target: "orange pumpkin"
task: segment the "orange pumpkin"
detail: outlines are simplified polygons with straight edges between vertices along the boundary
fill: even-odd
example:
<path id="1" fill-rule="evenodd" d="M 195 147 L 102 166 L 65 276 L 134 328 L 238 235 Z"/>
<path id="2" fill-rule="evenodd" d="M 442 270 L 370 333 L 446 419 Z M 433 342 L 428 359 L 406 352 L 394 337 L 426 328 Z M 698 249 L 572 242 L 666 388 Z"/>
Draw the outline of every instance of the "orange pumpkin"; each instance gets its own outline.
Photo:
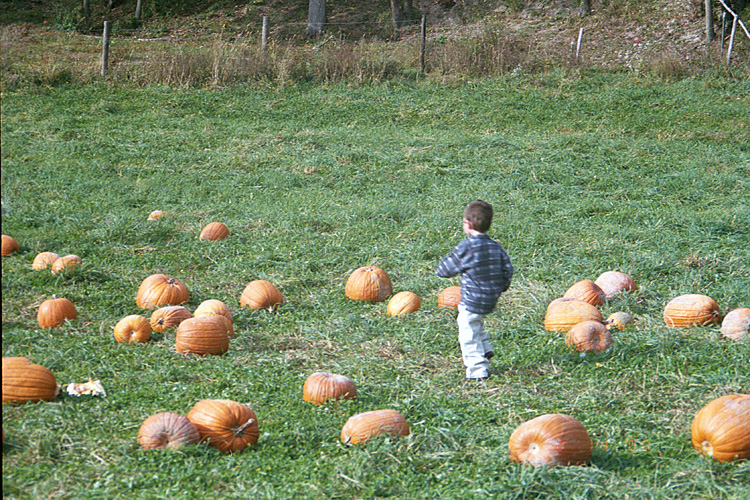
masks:
<path id="1" fill-rule="evenodd" d="M 227 226 L 220 222 L 212 222 L 205 226 L 201 232 L 199 236 L 200 240 L 209 240 L 211 241 L 223 239 L 229 236 L 230 232 Z"/>
<path id="2" fill-rule="evenodd" d="M 81 265 L 82 259 L 78 256 L 73 254 L 69 254 L 58 258 L 58 259 L 53 262 L 51 272 L 56 275 L 57 274 L 75 269 Z"/>
<path id="3" fill-rule="evenodd" d="M 229 330 L 229 337 L 234 338 L 233 321 L 233 315 L 227 305 L 223 302 L 217 299 L 209 299 L 204 301 L 198 306 L 194 312 L 194 316 L 196 317 L 208 315 L 219 315 L 223 316 L 228 320 Z"/>
<path id="4" fill-rule="evenodd" d="M 693 420 L 691 427 L 691 438 L 694 448 L 704 455 L 708 455 L 721 462 L 725 462 L 750 458 L 750 394 L 729 394 L 713 400 L 698 411 Z"/>
<path id="5" fill-rule="evenodd" d="M 18 242 L 12 237 L 8 235 L 2 234 L 1 239 L 1 252 L 2 256 L 8 256 L 15 252 L 18 252 L 20 249 Z"/>
<path id="6" fill-rule="evenodd" d="M 58 326 L 63 323 L 66 319 L 71 321 L 77 319 L 77 312 L 75 307 L 71 301 L 65 298 L 58 298 L 53 295 L 53 298 L 43 301 L 38 310 L 37 316 L 38 322 L 40 328 L 53 328 Z"/>
<path id="7" fill-rule="evenodd" d="M 150 340 L 152 330 L 148 319 L 140 315 L 129 315 L 120 320 L 115 326 L 114 331 L 114 337 L 118 343 L 133 343 L 131 342 L 145 343 Z"/>
<path id="8" fill-rule="evenodd" d="M 444 307 L 449 309 L 456 310 L 460 301 L 461 295 L 461 286 L 450 286 L 445 288 L 439 293 L 437 301 L 438 301 L 438 307 Z"/>
<path id="9" fill-rule="evenodd" d="M 418 311 L 420 309 L 421 303 L 419 298 L 415 293 L 408 291 L 402 291 L 392 296 L 387 305 L 387 314 L 391 316 L 396 316 Z"/>
<path id="10" fill-rule="evenodd" d="M 147 220 L 151 221 L 152 220 L 158 220 L 162 218 L 165 214 L 160 210 L 153 210 L 149 215 L 147 219 Z"/>
<path id="11" fill-rule="evenodd" d="M 273 284 L 266 280 L 255 280 L 247 284 L 241 295 L 240 303 L 242 307 L 246 307 L 257 310 L 261 309 L 265 309 L 271 312 L 280 304 L 284 301 L 282 294 Z"/>
<path id="12" fill-rule="evenodd" d="M 229 347 L 229 326 L 228 321 L 224 316 L 214 315 L 194 317 L 181 322 L 176 331 L 176 350 L 179 352 L 190 353 L 202 355 L 221 355 L 228 351 Z"/>
<path id="13" fill-rule="evenodd" d="M 349 277 L 345 286 L 345 294 L 348 299 L 376 302 L 381 302 L 386 300 L 392 293 L 392 285 L 389 277 L 383 269 L 375 266 L 366 266 L 356 269 Z"/>
<path id="14" fill-rule="evenodd" d="M 209 445 L 218 449 L 223 452 L 241 452 L 248 446 L 255 446 L 259 437 L 259 426 L 255 412 L 245 405 L 231 400 L 219 399 L 208 399 L 197 402 L 186 417 L 195 425 L 203 441 L 208 441 Z"/>
<path id="15" fill-rule="evenodd" d="M 545 330 L 566 332 L 573 326 L 584 321 L 594 321 L 603 322 L 603 317 L 600 311 L 594 306 L 586 302 L 572 298 L 559 298 L 551 302 L 548 306 L 544 322 Z"/>
<path id="16" fill-rule="evenodd" d="M 42 400 L 53 400 L 59 393 L 61 388 L 51 371 L 41 365 L 33 364 L 25 357 L 2 357 L 2 403 L 10 402 L 15 403 L 36 402 Z"/>
<path id="17" fill-rule="evenodd" d="M 143 280 L 137 292 L 136 303 L 139 307 L 146 309 L 151 309 L 165 305 L 179 305 L 189 301 L 189 292 L 186 286 L 181 282 L 175 278 L 170 277 L 163 274 L 153 274 Z"/>
<path id="18" fill-rule="evenodd" d="M 349 418 L 342 429 L 340 439 L 345 444 L 354 444 L 363 443 L 378 435 L 387 434 L 394 436 L 404 436 L 409 435 L 410 431 L 408 423 L 400 413 L 391 409 L 384 409 L 365 412 L 356 414 Z"/>
<path id="19" fill-rule="evenodd" d="M 186 307 L 180 306 L 164 306 L 153 311 L 150 318 L 150 324 L 153 330 L 160 333 L 165 331 L 170 328 L 178 326 L 183 320 L 193 317 L 191 313 Z"/>
<path id="20" fill-rule="evenodd" d="M 740 341 L 744 339 L 750 339 L 750 308 L 739 308 L 731 311 L 725 316 L 722 322 L 720 332 L 726 337 L 736 341 Z"/>
<path id="21" fill-rule="evenodd" d="M 711 324 L 718 323 L 720 319 L 720 312 L 718 304 L 711 298 L 705 295 L 699 294 L 687 294 L 673 298 L 666 306 L 663 313 L 663 318 L 667 326 L 674 327 L 706 326 Z"/>
<path id="22" fill-rule="evenodd" d="M 324 404 L 331 400 L 343 399 L 348 400 L 356 398 L 357 393 L 354 382 L 345 376 L 324 372 L 315 372 L 308 377 L 303 386 L 303 399 L 308 402 L 319 406 Z"/>
<path id="23" fill-rule="evenodd" d="M 57 253 L 45 251 L 38 254 L 35 257 L 32 263 L 32 269 L 37 270 L 43 270 L 48 268 L 53 265 L 56 260 L 60 258 L 60 257 Z"/>
<path id="24" fill-rule="evenodd" d="M 602 306 L 605 302 L 606 296 L 603 290 L 591 280 L 583 280 L 577 282 L 568 289 L 563 296 L 565 298 L 573 298 L 581 300 L 597 307 Z"/>
<path id="25" fill-rule="evenodd" d="M 584 426 L 575 418 L 567 415 L 559 414 L 546 414 L 523 423 L 511 434 L 508 446 L 511 460 L 536 466 L 577 465 L 584 465 L 588 463 L 592 452 L 592 443 Z"/>
<path id="26" fill-rule="evenodd" d="M 584 321 L 573 326 L 568 330 L 566 338 L 566 343 L 577 351 L 582 352 L 601 352 L 607 350 L 613 343 L 612 337 L 610 332 L 603 323 L 596 321 Z"/>
<path id="27" fill-rule="evenodd" d="M 137 440 L 144 450 L 157 449 L 176 448 L 186 445 L 197 444 L 200 440 L 200 435 L 194 424 L 185 416 L 170 412 L 161 412 L 147 418 L 142 424 L 139 430 Z"/>
<path id="28" fill-rule="evenodd" d="M 624 292 L 632 292 L 637 290 L 637 285 L 633 279 L 627 274 L 617 271 L 608 271 L 603 273 L 595 280 L 595 284 L 604 292 L 607 298 L 610 298 Z"/>
<path id="29" fill-rule="evenodd" d="M 620 330 L 624 330 L 629 325 L 634 323 L 634 318 L 630 314 L 626 312 L 619 311 L 611 314 L 604 322 L 608 329 L 611 330 L 616 329 Z"/>

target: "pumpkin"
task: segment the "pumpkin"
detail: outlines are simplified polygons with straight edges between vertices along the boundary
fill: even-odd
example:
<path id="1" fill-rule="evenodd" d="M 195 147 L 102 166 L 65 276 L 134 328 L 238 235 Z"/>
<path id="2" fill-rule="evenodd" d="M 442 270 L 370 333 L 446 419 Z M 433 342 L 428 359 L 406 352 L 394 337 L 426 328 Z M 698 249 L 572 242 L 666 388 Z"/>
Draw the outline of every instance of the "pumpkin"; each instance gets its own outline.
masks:
<path id="1" fill-rule="evenodd" d="M 585 321 L 572 326 L 568 331 L 566 337 L 566 343 L 579 352 L 601 352 L 607 350 L 613 343 L 611 333 L 603 323 L 596 321 Z"/>
<path id="2" fill-rule="evenodd" d="M 176 331 L 176 348 L 177 352 L 192 353 L 202 355 L 219 355 L 228 351 L 229 347 L 229 328 L 228 321 L 225 317 L 217 315 L 210 315 L 190 318 L 185 320 L 180 323 Z"/>
<path id="3" fill-rule="evenodd" d="M 592 452 L 592 443 L 584 426 L 575 418 L 567 415 L 559 414 L 545 414 L 523 423 L 517 427 L 511 435 L 509 441 L 509 458 L 514 461 L 539 466 L 574 465 L 584 465 L 588 463 Z"/>
<path id="4" fill-rule="evenodd" d="M 450 286 L 445 288 L 439 293 L 437 301 L 438 301 L 438 307 L 444 307 L 455 310 L 458 306 L 460 300 L 461 294 L 460 296 L 461 286 Z"/>
<path id="5" fill-rule="evenodd" d="M 39 307 L 37 315 L 38 323 L 40 328 L 53 328 L 58 326 L 66 320 L 75 320 L 77 317 L 77 312 L 75 307 L 71 301 L 65 298 L 58 298 L 53 295 L 53 298 L 43 301 Z"/>
<path id="6" fill-rule="evenodd" d="M 185 416 L 170 412 L 161 412 L 147 418 L 142 424 L 138 432 L 137 441 L 144 450 L 157 449 L 176 448 L 185 445 L 197 444 L 200 440 L 200 435 L 194 424 Z"/>
<path id="7" fill-rule="evenodd" d="M 54 262 L 60 258 L 60 257 L 57 253 L 45 251 L 40 253 L 36 255 L 32 263 L 32 269 L 37 270 L 43 270 L 53 265 Z"/>
<path id="8" fill-rule="evenodd" d="M 149 215 L 147 219 L 148 221 L 157 220 L 161 219 L 165 214 L 160 210 L 153 210 Z"/>
<path id="9" fill-rule="evenodd" d="M 194 317 L 209 315 L 218 315 L 223 316 L 228 320 L 229 330 L 229 336 L 230 338 L 234 337 L 233 322 L 233 316 L 227 305 L 222 301 L 215 299 L 209 299 L 204 301 L 198 306 L 194 312 Z"/>
<path id="10" fill-rule="evenodd" d="M 720 332 L 725 336 L 733 340 L 738 341 L 750 338 L 750 308 L 739 308 L 731 311 L 725 316 L 722 322 Z"/>
<path id="11" fill-rule="evenodd" d="M 750 458 L 750 394 L 731 394 L 714 399 L 697 412 L 692 422 L 691 429 L 691 438 L 694 448 L 703 454 L 710 456 L 721 462 L 726 462 Z"/>
<path id="12" fill-rule="evenodd" d="M 348 299 L 376 302 L 381 302 L 386 300 L 392 293 L 392 287 L 390 279 L 386 272 L 380 268 L 375 266 L 367 266 L 356 269 L 349 277 L 345 286 L 345 295 Z"/>
<path id="13" fill-rule="evenodd" d="M 152 329 L 148 319 L 140 315 L 130 315 L 123 318 L 115 325 L 114 332 L 114 338 L 120 343 L 130 343 L 134 342 L 145 343 L 150 341 Z"/>
<path id="14" fill-rule="evenodd" d="M 259 437 L 259 426 L 255 412 L 246 405 L 231 400 L 219 399 L 208 399 L 197 402 L 186 416 L 195 426 L 203 441 L 207 441 L 209 445 L 223 452 L 241 452 L 248 446 L 255 446 Z"/>
<path id="15" fill-rule="evenodd" d="M 606 296 L 603 290 L 591 280 L 583 280 L 577 282 L 568 289 L 563 296 L 565 298 L 573 298 L 581 300 L 597 307 L 602 306 L 605 302 Z"/>
<path id="16" fill-rule="evenodd" d="M 160 333 L 170 328 L 178 326 L 183 320 L 193 317 L 190 311 L 185 306 L 165 306 L 160 308 L 155 309 L 151 315 L 150 320 L 150 325 L 153 330 Z"/>
<path id="17" fill-rule="evenodd" d="M 391 316 L 396 316 L 406 314 L 420 310 L 421 303 L 420 299 L 415 293 L 408 291 L 402 291 L 392 296 L 387 305 L 387 314 Z"/>
<path id="18" fill-rule="evenodd" d="M 623 292 L 632 292 L 637 290 L 637 286 L 634 280 L 628 275 L 624 273 L 616 271 L 608 271 L 603 273 L 593 282 L 602 289 L 608 299 Z"/>
<path id="19" fill-rule="evenodd" d="M 634 323 L 634 318 L 630 314 L 626 312 L 619 311 L 611 314 L 604 322 L 606 326 L 609 330 L 615 329 L 622 330 L 626 328 L 630 324 Z"/>
<path id="20" fill-rule="evenodd" d="M 667 326 L 674 327 L 688 327 L 696 325 L 703 326 L 718 323 L 720 319 L 720 312 L 718 304 L 711 298 L 705 295 L 699 294 L 687 294 L 673 298 L 666 306 L 663 312 L 663 317 Z"/>
<path id="21" fill-rule="evenodd" d="M 600 311 L 594 306 L 586 302 L 572 298 L 560 298 L 552 301 L 548 306 L 544 321 L 545 330 L 550 331 L 558 331 L 565 332 L 575 325 L 584 321 L 594 321 L 603 322 L 603 317 Z"/>
<path id="22" fill-rule="evenodd" d="M 255 280 L 247 284 L 241 295 L 240 303 L 242 307 L 247 307 L 258 310 L 265 309 L 271 312 L 280 304 L 284 301 L 282 294 L 273 284 L 265 280 Z"/>
<path id="23" fill-rule="evenodd" d="M 2 357 L 2 403 L 11 402 L 15 403 L 36 402 L 42 400 L 53 400 L 60 392 L 61 387 L 57 382 L 55 377 L 49 369 L 37 364 L 32 364 L 26 357 Z"/>
<path id="24" fill-rule="evenodd" d="M 58 259 L 53 262 L 51 270 L 52 274 L 57 274 L 71 270 L 76 268 L 81 265 L 82 259 L 78 256 L 73 254 L 69 254 L 58 258 Z"/>
<path id="25" fill-rule="evenodd" d="M 169 277 L 163 274 L 154 274 L 144 279 L 137 292 L 136 303 L 139 307 L 146 309 L 152 309 L 164 305 L 179 305 L 189 300 L 189 292 L 186 286 L 181 282 L 175 278 Z"/>
<path id="26" fill-rule="evenodd" d="M 201 232 L 199 236 L 200 240 L 209 240 L 211 241 L 223 239 L 229 236 L 230 232 L 226 225 L 220 222 L 212 222 L 205 226 Z"/>
<path id="27" fill-rule="evenodd" d="M 2 234 L 1 241 L 1 252 L 2 256 L 8 256 L 15 252 L 18 252 L 20 249 L 18 242 L 12 237 L 8 235 Z"/>
<path id="28" fill-rule="evenodd" d="M 342 429 L 340 439 L 345 444 L 354 444 L 363 443 L 378 435 L 387 434 L 394 436 L 404 436 L 409 435 L 410 431 L 409 426 L 404 417 L 397 411 L 390 409 L 385 409 L 365 412 L 356 414 L 349 418 Z"/>
<path id="29" fill-rule="evenodd" d="M 303 399 L 308 402 L 320 406 L 331 400 L 343 399 L 348 400 L 356 398 L 357 393 L 354 382 L 345 376 L 324 372 L 315 372 L 308 377 L 303 386 Z"/>

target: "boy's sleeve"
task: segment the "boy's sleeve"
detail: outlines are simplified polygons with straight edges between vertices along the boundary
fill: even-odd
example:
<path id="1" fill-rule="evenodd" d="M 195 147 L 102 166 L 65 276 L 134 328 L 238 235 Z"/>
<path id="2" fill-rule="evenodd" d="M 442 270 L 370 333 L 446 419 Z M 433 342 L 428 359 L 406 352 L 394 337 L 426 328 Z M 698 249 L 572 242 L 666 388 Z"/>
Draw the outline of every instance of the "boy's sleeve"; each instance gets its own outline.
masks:
<path id="1" fill-rule="evenodd" d="M 514 270 L 509 257 L 504 251 L 501 254 L 501 267 L 502 271 L 501 273 L 502 277 L 501 284 L 501 292 L 505 292 L 509 288 L 513 274 Z"/>
<path id="2" fill-rule="evenodd" d="M 453 251 L 442 259 L 437 268 L 436 273 L 438 277 L 447 278 L 458 275 L 461 271 L 461 260 L 459 254 L 459 245 Z"/>

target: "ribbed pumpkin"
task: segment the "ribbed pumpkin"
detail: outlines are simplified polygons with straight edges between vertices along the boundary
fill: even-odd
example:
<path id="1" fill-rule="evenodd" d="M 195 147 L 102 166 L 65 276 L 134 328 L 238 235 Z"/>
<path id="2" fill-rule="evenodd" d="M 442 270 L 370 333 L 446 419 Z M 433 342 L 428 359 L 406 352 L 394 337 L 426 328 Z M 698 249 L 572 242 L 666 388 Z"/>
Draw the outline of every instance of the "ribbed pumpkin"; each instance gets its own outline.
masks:
<path id="1" fill-rule="evenodd" d="M 283 303 L 283 297 L 281 293 L 273 284 L 266 280 L 255 280 L 247 284 L 241 295 L 240 306 L 258 310 L 265 309 L 272 312 L 279 304 Z"/>
<path id="2" fill-rule="evenodd" d="M 366 266 L 356 269 L 349 277 L 345 286 L 345 295 L 348 299 L 375 302 L 381 302 L 386 300 L 392 293 L 392 286 L 390 278 L 384 270 L 376 266 Z"/>
<path id="3" fill-rule="evenodd" d="M 603 290 L 591 280 L 581 280 L 570 287 L 563 296 L 563 298 L 574 298 L 588 303 L 597 307 L 602 306 L 605 302 L 606 296 Z"/>
<path id="4" fill-rule="evenodd" d="M 354 415 L 348 419 L 342 429 L 340 439 L 345 444 L 354 444 L 363 443 L 378 435 L 385 434 L 389 434 L 393 436 L 407 436 L 410 432 L 409 425 L 403 416 L 397 411 L 390 409 L 383 409 L 359 413 Z"/>
<path id="5" fill-rule="evenodd" d="M 544 322 L 545 330 L 550 331 L 558 331 L 565 332 L 575 325 L 584 321 L 594 321 L 603 322 L 603 317 L 600 311 L 594 306 L 586 302 L 577 299 L 569 298 L 560 298 L 552 301 L 548 306 Z"/>
<path id="6" fill-rule="evenodd" d="M 149 215 L 147 219 L 147 220 L 151 221 L 154 220 L 158 220 L 162 218 L 165 215 L 163 211 L 159 210 L 153 210 Z"/>
<path id="7" fill-rule="evenodd" d="M 24 403 L 28 401 L 35 402 L 42 400 L 52 400 L 60 393 L 60 387 L 51 371 L 41 365 L 33 364 L 25 357 L 2 357 L 2 402 Z"/>
<path id="8" fill-rule="evenodd" d="M 165 331 L 170 328 L 177 327 L 180 323 L 186 319 L 193 317 L 192 313 L 185 306 L 164 306 L 153 311 L 150 318 L 150 324 L 153 330 L 160 333 Z"/>
<path id="9" fill-rule="evenodd" d="M 443 307 L 455 310 L 458 306 L 461 296 L 461 286 L 450 286 L 445 288 L 439 293 L 437 301 L 438 303 L 438 307 Z"/>
<path id="10" fill-rule="evenodd" d="M 624 292 L 632 292 L 637 290 L 637 285 L 633 279 L 627 274 L 617 271 L 608 271 L 603 273 L 595 280 L 595 284 L 600 287 L 608 299 Z"/>
<path id="11" fill-rule="evenodd" d="M 568 331 L 566 337 L 566 343 L 577 351 L 582 352 L 601 352 L 607 350 L 613 343 L 612 337 L 610 332 L 604 324 L 598 321 L 585 321 L 572 326 Z"/>
<path id="12" fill-rule="evenodd" d="M 142 448 L 147 450 L 156 449 L 177 448 L 181 446 L 196 444 L 200 441 L 200 435 L 194 424 L 185 416 L 170 412 L 161 412 L 148 417 L 142 424 L 139 430 L 137 439 Z"/>
<path id="13" fill-rule="evenodd" d="M 227 305 L 223 302 L 217 299 L 209 299 L 202 302 L 196 309 L 193 315 L 196 317 L 208 315 L 219 315 L 224 317 L 228 320 L 229 330 L 229 336 L 230 338 L 234 337 L 233 322 L 233 315 Z"/>
<path id="14" fill-rule="evenodd" d="M 707 326 L 711 324 L 718 323 L 720 319 L 720 312 L 718 304 L 711 298 L 705 295 L 699 294 L 687 294 L 673 298 L 666 306 L 663 313 L 663 318 L 667 326 L 674 327 Z"/>
<path id="15" fill-rule="evenodd" d="M 146 309 L 151 309 L 165 305 L 179 305 L 189 301 L 189 292 L 186 286 L 177 279 L 161 274 L 153 274 L 143 280 L 137 292 L 136 303 L 139 307 Z"/>
<path id="16" fill-rule="evenodd" d="M 634 319 L 628 312 L 619 311 L 611 314 L 604 322 L 608 329 L 611 330 L 615 329 L 618 330 L 624 330 L 629 325 L 634 323 Z"/>
<path id="17" fill-rule="evenodd" d="M 229 236 L 230 232 L 227 226 L 220 222 L 213 222 L 206 225 L 201 232 L 199 238 L 202 240 L 208 240 L 213 241 L 223 239 Z"/>
<path id="18" fill-rule="evenodd" d="M 217 315 L 210 315 L 190 318 L 181 322 L 176 331 L 176 350 L 179 352 L 190 353 L 202 355 L 220 355 L 228 351 L 229 347 L 229 330 L 228 321 L 225 317 Z"/>
<path id="19" fill-rule="evenodd" d="M 46 251 L 40 253 L 36 255 L 32 263 L 32 269 L 39 271 L 40 270 L 44 270 L 52 266 L 55 261 L 61 257 L 53 252 Z"/>
<path id="20" fill-rule="evenodd" d="M 324 404 L 331 400 L 343 399 L 348 400 L 356 398 L 357 393 L 354 382 L 345 376 L 341 375 L 324 372 L 315 372 L 308 377 L 303 386 L 303 400 L 319 406 Z"/>
<path id="21" fill-rule="evenodd" d="M 691 427 L 691 438 L 694 448 L 703 454 L 710 456 L 719 461 L 724 462 L 750 458 L 750 394 L 730 394 L 715 399 L 698 411 L 693 420 Z"/>
<path id="22" fill-rule="evenodd" d="M 118 343 L 133 343 L 131 342 L 145 343 L 150 341 L 152 329 L 148 319 L 140 315 L 128 315 L 120 320 L 115 326 L 114 331 L 114 337 Z"/>
<path id="23" fill-rule="evenodd" d="M 511 460 L 536 466 L 579 465 L 586 465 L 591 457 L 592 449 L 592 443 L 584 426 L 575 418 L 567 415 L 559 414 L 546 414 L 523 423 L 511 434 L 508 446 Z"/>
<path id="24" fill-rule="evenodd" d="M 740 308 L 730 311 L 724 318 L 721 325 L 721 334 L 735 341 L 740 341 L 744 339 L 750 339 L 750 308 Z"/>
<path id="25" fill-rule="evenodd" d="M 203 441 L 208 441 L 209 445 L 218 449 L 223 452 L 241 452 L 248 446 L 255 446 L 259 437 L 259 426 L 255 412 L 246 405 L 230 400 L 218 399 L 207 399 L 198 402 L 189 412 L 187 416 L 197 429 Z"/>
<path id="26" fill-rule="evenodd" d="M 52 274 L 59 274 L 64 272 L 68 272 L 77 268 L 81 265 L 82 259 L 78 256 L 73 254 L 69 254 L 58 258 L 58 259 L 53 262 L 51 270 Z"/>
<path id="27" fill-rule="evenodd" d="M 66 320 L 75 320 L 77 317 L 77 312 L 75 307 L 71 301 L 65 298 L 58 298 L 53 295 L 53 298 L 43 301 L 38 310 L 37 316 L 38 322 L 40 328 L 53 328 L 58 326 Z"/>
<path id="28" fill-rule="evenodd" d="M 421 302 L 419 298 L 415 293 L 408 291 L 401 291 L 392 296 L 387 305 L 387 314 L 391 316 L 396 316 L 418 311 L 421 306 Z"/>
<path id="29" fill-rule="evenodd" d="M 8 256 L 15 252 L 18 252 L 20 249 L 18 242 L 12 237 L 8 235 L 2 234 L 1 239 L 1 252 L 2 256 Z"/>

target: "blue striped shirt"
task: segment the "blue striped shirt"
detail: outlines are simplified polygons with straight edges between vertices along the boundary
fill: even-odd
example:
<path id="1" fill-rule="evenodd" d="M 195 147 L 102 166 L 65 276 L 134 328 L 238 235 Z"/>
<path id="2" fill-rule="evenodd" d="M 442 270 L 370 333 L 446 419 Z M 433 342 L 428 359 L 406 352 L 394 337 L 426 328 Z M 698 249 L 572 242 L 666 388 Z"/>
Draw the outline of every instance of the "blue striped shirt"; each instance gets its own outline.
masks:
<path id="1" fill-rule="evenodd" d="M 509 257 L 500 244 L 490 238 L 487 234 L 482 233 L 462 240 L 439 264 L 436 273 L 439 277 L 447 278 L 461 274 L 461 295 L 460 304 L 464 305 L 469 311 L 478 314 L 487 314 L 493 311 L 496 306 L 499 296 L 509 288 L 513 273 L 513 269 Z"/>

